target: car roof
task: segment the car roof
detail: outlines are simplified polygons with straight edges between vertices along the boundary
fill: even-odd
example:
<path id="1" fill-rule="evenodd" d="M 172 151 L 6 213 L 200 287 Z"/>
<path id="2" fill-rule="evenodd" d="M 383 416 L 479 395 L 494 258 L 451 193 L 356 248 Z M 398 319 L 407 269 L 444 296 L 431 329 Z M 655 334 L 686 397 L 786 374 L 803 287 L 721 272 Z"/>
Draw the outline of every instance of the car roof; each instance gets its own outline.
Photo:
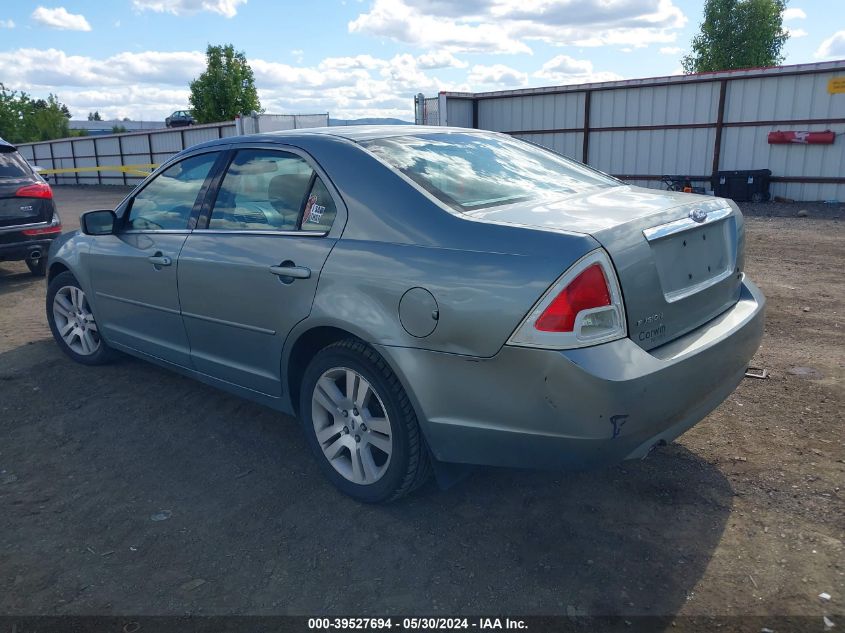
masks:
<path id="1" fill-rule="evenodd" d="M 266 133 L 266 136 L 274 136 L 285 137 L 303 135 L 329 135 L 347 139 L 356 142 L 360 141 L 399 136 L 412 136 L 436 133 L 475 133 L 481 131 L 468 128 L 438 126 L 403 125 L 393 124 L 395 125 L 359 125 L 307 128 Z"/>
<path id="2" fill-rule="evenodd" d="M 403 136 L 417 136 L 436 133 L 457 133 L 490 136 L 499 134 L 494 132 L 469 128 L 438 126 L 423 126 L 422 125 L 380 125 L 336 126 L 287 130 L 227 137 L 209 141 L 190 147 L 187 151 L 227 144 L 255 142 L 302 143 L 306 144 L 319 139 L 339 139 L 357 143 L 376 139 Z"/>
<path id="3" fill-rule="evenodd" d="M 1 137 L 0 138 L 0 147 L 16 149 L 16 147 L 12 144 L 6 141 Z"/>
<path id="4" fill-rule="evenodd" d="M 326 141 L 359 143 L 376 139 L 403 136 L 418 136 L 429 134 L 457 133 L 484 136 L 502 136 L 501 133 L 478 129 L 442 126 L 424 126 L 407 124 L 409 125 L 371 125 L 306 128 L 224 137 L 200 143 L 185 149 L 172 158 L 180 157 L 187 153 L 223 145 L 246 143 L 273 143 L 298 145 L 307 150 L 311 144 L 322 140 Z"/>

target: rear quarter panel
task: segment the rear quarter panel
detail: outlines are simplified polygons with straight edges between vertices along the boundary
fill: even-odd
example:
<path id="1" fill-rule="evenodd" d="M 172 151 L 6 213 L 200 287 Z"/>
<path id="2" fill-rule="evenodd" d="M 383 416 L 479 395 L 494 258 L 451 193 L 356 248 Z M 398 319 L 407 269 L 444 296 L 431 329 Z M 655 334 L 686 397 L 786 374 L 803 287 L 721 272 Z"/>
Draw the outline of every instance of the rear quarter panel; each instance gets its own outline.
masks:
<path id="1" fill-rule="evenodd" d="M 302 148 L 311 153 L 332 178 L 348 209 L 347 226 L 322 270 L 312 312 L 308 320 L 309 326 L 330 325 L 346 329 L 372 343 L 419 348 L 484 357 L 495 355 L 540 296 L 572 263 L 599 245 L 591 236 L 557 231 L 540 230 L 486 222 L 448 211 L 357 145 L 323 136 Z M 433 333 L 419 338 L 408 333 L 399 318 L 400 300 L 409 289 L 423 287 L 435 297 L 439 316 Z"/>

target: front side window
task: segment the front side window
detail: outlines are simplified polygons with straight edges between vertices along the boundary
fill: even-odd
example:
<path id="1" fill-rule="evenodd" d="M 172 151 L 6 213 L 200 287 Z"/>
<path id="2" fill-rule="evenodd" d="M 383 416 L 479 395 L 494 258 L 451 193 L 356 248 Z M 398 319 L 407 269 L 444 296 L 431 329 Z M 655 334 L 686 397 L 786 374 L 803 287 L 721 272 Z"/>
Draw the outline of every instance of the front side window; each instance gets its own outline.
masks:
<path id="1" fill-rule="evenodd" d="M 470 211 L 487 207 L 540 198 L 558 198 L 595 188 L 617 185 L 618 181 L 579 163 L 525 142 L 505 137 L 458 133 L 437 133 L 415 136 L 387 137 L 362 143 L 381 160 L 402 173 L 442 202 L 458 211 Z"/>
<path id="2" fill-rule="evenodd" d="M 330 228 L 336 213 L 334 202 L 320 179 L 306 161 L 294 154 L 269 150 L 249 149 L 239 151 L 229 167 L 217 195 L 208 228 L 220 230 L 281 231 L 293 231 L 301 228 L 308 231 L 326 231 Z"/>
<path id="3" fill-rule="evenodd" d="M 181 230 L 187 228 L 190 216 L 198 195 L 219 153 L 213 152 L 190 157 L 171 166 L 148 183 L 132 201 L 125 227 L 126 230 Z"/>

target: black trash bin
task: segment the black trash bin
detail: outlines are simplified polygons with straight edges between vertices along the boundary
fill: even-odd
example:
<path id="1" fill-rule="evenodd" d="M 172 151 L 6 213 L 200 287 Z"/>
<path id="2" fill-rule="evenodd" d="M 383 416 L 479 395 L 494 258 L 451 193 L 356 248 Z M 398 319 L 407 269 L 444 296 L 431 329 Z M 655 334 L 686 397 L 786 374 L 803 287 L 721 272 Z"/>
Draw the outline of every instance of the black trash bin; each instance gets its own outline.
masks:
<path id="1" fill-rule="evenodd" d="M 712 186 L 716 196 L 729 198 L 738 201 L 764 202 L 770 199 L 769 185 L 772 171 L 768 169 L 752 170 L 719 171 Z"/>

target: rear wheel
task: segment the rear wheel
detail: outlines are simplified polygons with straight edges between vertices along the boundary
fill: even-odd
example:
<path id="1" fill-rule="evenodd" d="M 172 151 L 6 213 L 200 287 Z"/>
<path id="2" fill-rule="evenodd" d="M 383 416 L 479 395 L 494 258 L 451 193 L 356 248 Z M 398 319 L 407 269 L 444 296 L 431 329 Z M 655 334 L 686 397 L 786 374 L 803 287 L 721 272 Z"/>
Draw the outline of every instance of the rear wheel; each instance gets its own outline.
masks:
<path id="1" fill-rule="evenodd" d="M 361 501 L 375 503 L 392 501 L 409 493 L 424 483 L 430 475 L 430 464 L 413 408 L 397 377 L 374 350 L 357 339 L 346 339 L 323 349 L 313 358 L 304 375 L 300 398 L 300 414 L 309 443 L 326 475 L 342 492 Z"/>
<path id="2" fill-rule="evenodd" d="M 46 265 L 47 261 L 46 257 L 42 257 L 36 260 L 26 259 L 26 264 L 29 270 L 34 276 L 41 277 L 45 276 L 46 272 Z"/>
<path id="3" fill-rule="evenodd" d="M 109 362 L 113 357 L 113 352 L 102 339 L 94 316 L 85 294 L 76 278 L 67 270 L 53 278 L 48 285 L 46 305 L 48 323 L 55 340 L 63 351 L 74 360 L 82 364 L 97 365 Z"/>

